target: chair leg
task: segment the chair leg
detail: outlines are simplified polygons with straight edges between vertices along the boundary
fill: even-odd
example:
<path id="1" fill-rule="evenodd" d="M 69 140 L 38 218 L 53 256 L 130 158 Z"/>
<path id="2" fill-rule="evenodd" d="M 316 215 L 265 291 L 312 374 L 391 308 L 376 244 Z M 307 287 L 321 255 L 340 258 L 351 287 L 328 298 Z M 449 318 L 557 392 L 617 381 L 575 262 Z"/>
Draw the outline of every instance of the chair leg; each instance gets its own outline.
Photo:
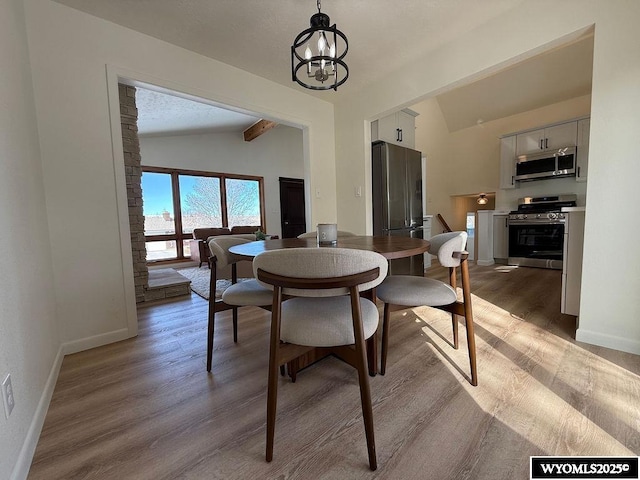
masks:
<path id="1" fill-rule="evenodd" d="M 360 303 L 357 289 L 351 288 L 351 303 L 354 332 L 356 356 L 356 365 L 359 381 L 361 401 L 367 445 L 369 464 L 372 471 L 377 469 L 377 463 L 375 447 L 374 429 L 372 408 L 371 395 L 367 370 L 366 344 L 365 343 L 361 316 Z"/>
<path id="2" fill-rule="evenodd" d="M 281 306 L 282 296 L 282 290 L 278 287 L 274 287 L 274 298 L 272 312 L 272 318 L 270 334 L 269 368 L 268 377 L 267 414 L 266 447 L 266 453 L 265 457 L 267 462 L 271 462 L 273 457 L 275 426 L 277 402 L 278 372 L 279 366 Z"/>
<path id="3" fill-rule="evenodd" d="M 475 338 L 473 317 L 470 313 L 466 318 L 467 341 L 468 345 L 470 363 L 471 377 L 471 384 L 476 387 L 478 383 L 477 375 L 476 354 Z"/>
<path id="4" fill-rule="evenodd" d="M 214 339 L 215 307 L 215 288 L 217 276 L 217 272 L 215 260 L 215 257 L 210 257 L 208 262 L 210 266 L 213 264 L 213 268 L 211 268 L 210 275 L 209 300 L 208 309 L 208 323 L 207 346 L 207 372 L 211 372 L 212 362 L 212 355 Z"/>
<path id="5" fill-rule="evenodd" d="M 366 347 L 367 359 L 369 375 L 373 377 L 377 375 L 378 369 L 377 349 L 378 339 L 377 330 L 370 338 L 366 340 Z"/>
<path id="6" fill-rule="evenodd" d="M 470 287 L 470 283 L 467 260 L 465 258 L 461 263 L 462 281 L 465 319 L 467 335 L 467 339 L 469 355 L 471 375 L 471 383 L 473 386 L 477 386 L 478 382 L 476 358 L 476 350 L 474 324 L 472 309 Z"/>
<path id="7" fill-rule="evenodd" d="M 234 343 L 237 343 L 238 339 L 238 308 L 234 307 L 232 310 L 233 331 L 233 337 Z"/>
<path id="8" fill-rule="evenodd" d="M 453 339 L 453 343 L 454 349 L 459 349 L 458 320 L 456 314 L 452 313 L 451 315 L 452 321 Z M 456 269 L 453 267 L 449 267 L 449 282 L 451 286 L 454 290 L 457 290 L 457 282 Z"/>
<path id="9" fill-rule="evenodd" d="M 273 456 L 275 427 L 277 400 L 278 374 L 278 367 L 276 359 L 278 355 L 279 346 L 271 344 L 271 349 L 276 351 L 270 355 L 268 382 L 267 411 L 267 429 L 266 452 L 266 461 L 271 463 Z"/>
<path id="10" fill-rule="evenodd" d="M 451 315 L 452 320 L 453 340 L 453 345 L 454 349 L 458 349 L 459 347 L 458 321 L 457 316 L 457 315 L 453 313 Z"/>
<path id="11" fill-rule="evenodd" d="M 207 347 L 207 372 L 211 372 L 212 362 L 212 356 L 214 336 L 215 311 L 215 307 L 210 303 L 209 307 L 208 322 Z"/>
<path id="12" fill-rule="evenodd" d="M 384 375 L 386 370 L 387 354 L 388 349 L 389 331 L 390 326 L 389 324 L 390 308 L 390 304 L 386 303 L 384 304 L 383 323 L 382 339 L 381 356 L 381 363 L 380 374 Z"/>

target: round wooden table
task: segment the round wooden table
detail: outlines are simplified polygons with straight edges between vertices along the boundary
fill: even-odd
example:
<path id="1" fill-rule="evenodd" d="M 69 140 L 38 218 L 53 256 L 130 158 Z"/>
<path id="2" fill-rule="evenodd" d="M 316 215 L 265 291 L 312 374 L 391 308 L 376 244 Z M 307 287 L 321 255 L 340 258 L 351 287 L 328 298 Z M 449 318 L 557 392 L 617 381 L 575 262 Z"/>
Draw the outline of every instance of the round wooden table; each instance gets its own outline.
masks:
<path id="1" fill-rule="evenodd" d="M 289 248 L 349 248 L 363 250 L 374 251 L 382 255 L 388 260 L 409 257 L 421 254 L 427 251 L 430 245 L 428 241 L 416 238 L 395 236 L 351 236 L 338 238 L 335 245 L 327 246 L 318 246 L 316 238 L 307 238 L 303 239 L 295 238 L 262 240 L 236 245 L 229 248 L 229 252 L 244 257 L 249 261 L 265 251 Z M 293 363 L 289 365 L 289 373 L 294 381 L 298 371 L 328 354 L 318 351 L 303 355 Z M 374 376 L 377 372 L 378 357 L 377 352 L 377 332 L 367 343 L 367 352 L 370 376 Z M 362 292 L 363 296 L 375 302 L 375 290 Z"/>
<path id="2" fill-rule="evenodd" d="M 427 251 L 430 245 L 428 241 L 417 238 L 394 236 L 351 236 L 338 238 L 335 246 L 318 246 L 316 238 L 307 238 L 303 239 L 295 238 L 265 240 L 236 245 L 230 248 L 228 252 L 245 257 L 250 260 L 262 252 L 287 248 L 330 248 L 334 247 L 374 251 L 382 255 L 389 260 L 408 257 L 421 254 Z"/>

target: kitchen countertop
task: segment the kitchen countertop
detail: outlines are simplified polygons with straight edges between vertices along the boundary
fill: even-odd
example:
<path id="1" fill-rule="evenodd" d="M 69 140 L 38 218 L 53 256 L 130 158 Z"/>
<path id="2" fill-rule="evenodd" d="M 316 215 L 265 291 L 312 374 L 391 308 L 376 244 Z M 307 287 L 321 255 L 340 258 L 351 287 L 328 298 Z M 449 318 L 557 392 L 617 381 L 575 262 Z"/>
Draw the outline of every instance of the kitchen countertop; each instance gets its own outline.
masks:
<path id="1" fill-rule="evenodd" d="M 568 213 L 571 212 L 585 212 L 586 210 L 587 209 L 583 206 L 578 206 L 574 207 L 562 207 L 561 211 L 564 212 Z"/>

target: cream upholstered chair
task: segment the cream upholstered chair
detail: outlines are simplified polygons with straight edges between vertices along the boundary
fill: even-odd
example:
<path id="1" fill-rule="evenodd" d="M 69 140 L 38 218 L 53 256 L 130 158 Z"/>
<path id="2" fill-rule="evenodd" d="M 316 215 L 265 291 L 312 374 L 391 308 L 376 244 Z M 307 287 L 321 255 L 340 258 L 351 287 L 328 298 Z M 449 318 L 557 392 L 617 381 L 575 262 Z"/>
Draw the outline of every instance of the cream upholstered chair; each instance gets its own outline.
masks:
<path id="1" fill-rule="evenodd" d="M 458 349 L 458 325 L 456 314 L 465 317 L 471 374 L 470 384 L 477 386 L 476 350 L 467 258 L 469 254 L 464 250 L 467 239 L 467 233 L 462 231 L 444 233 L 431 238 L 428 252 L 437 256 L 441 266 L 449 268 L 449 274 L 450 284 L 429 278 L 405 275 L 394 275 L 387 277 L 376 290 L 377 297 L 384 302 L 384 307 L 381 362 L 381 374 L 385 374 L 390 326 L 389 318 L 391 305 L 410 307 L 425 305 L 441 309 L 452 313 L 452 321 L 454 342 L 454 348 Z M 462 284 L 462 302 L 457 301 L 456 284 L 456 267 L 461 268 Z"/>
<path id="2" fill-rule="evenodd" d="M 338 248 L 293 248 L 265 252 L 255 257 L 253 264 L 254 272 L 259 282 L 273 287 L 273 294 L 268 383 L 266 461 L 272 461 L 275 426 L 279 367 L 320 346 L 323 353 L 332 353 L 356 368 L 358 374 L 370 469 L 377 469 L 371 399 L 368 377 L 365 339 L 373 338 L 379 324 L 379 314 L 374 301 L 360 297 L 359 292 L 375 288 L 387 274 L 387 260 L 381 255 L 372 251 Z M 289 298 L 283 303 L 283 295 Z"/>
<path id="3" fill-rule="evenodd" d="M 225 310 L 232 309 L 234 343 L 238 341 L 237 329 L 238 321 L 238 307 L 245 306 L 258 306 L 262 307 L 271 305 L 272 295 L 271 290 L 259 285 L 254 278 L 238 282 L 237 273 L 237 262 L 248 259 L 230 253 L 228 249 L 235 245 L 251 242 L 250 239 L 229 235 L 210 238 L 209 247 L 211 254 L 209 261 L 211 267 L 208 318 L 207 365 L 207 371 L 211 371 L 216 312 Z M 216 300 L 216 287 L 218 271 L 231 264 L 231 286 L 225 289 L 220 300 Z"/>
<path id="4" fill-rule="evenodd" d="M 306 232 L 301 234 L 296 237 L 302 239 L 307 238 L 316 238 L 317 236 L 317 231 L 310 231 L 312 232 Z M 338 230 L 337 233 L 337 237 L 346 237 L 355 236 L 355 234 L 351 232 Z"/>

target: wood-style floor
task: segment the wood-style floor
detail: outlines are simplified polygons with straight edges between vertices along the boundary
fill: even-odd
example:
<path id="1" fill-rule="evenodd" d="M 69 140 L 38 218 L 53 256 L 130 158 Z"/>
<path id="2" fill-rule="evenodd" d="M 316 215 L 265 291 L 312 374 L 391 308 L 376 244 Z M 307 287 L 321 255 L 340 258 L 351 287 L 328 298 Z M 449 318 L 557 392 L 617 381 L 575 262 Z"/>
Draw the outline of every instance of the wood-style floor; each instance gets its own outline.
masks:
<path id="1" fill-rule="evenodd" d="M 640 357 L 574 342 L 575 318 L 559 314 L 561 272 L 541 269 L 472 266 L 471 273 L 478 352 L 479 387 L 468 384 L 468 361 L 463 327 L 460 350 L 450 348 L 450 316 L 425 307 L 394 312 L 386 376 L 371 378 L 378 470 L 369 471 L 356 372 L 336 359 L 328 357 L 299 374 L 296 384 L 280 378 L 274 458 L 270 464 L 264 461 L 269 313 L 256 308 L 241 309 L 238 345 L 232 342 L 230 311 L 218 314 L 212 374 L 205 372 L 207 302 L 196 296 L 139 309 L 140 334 L 137 338 L 65 357 L 28 478 L 33 479 L 301 479 L 528 479 L 530 455 L 640 455 Z"/>

